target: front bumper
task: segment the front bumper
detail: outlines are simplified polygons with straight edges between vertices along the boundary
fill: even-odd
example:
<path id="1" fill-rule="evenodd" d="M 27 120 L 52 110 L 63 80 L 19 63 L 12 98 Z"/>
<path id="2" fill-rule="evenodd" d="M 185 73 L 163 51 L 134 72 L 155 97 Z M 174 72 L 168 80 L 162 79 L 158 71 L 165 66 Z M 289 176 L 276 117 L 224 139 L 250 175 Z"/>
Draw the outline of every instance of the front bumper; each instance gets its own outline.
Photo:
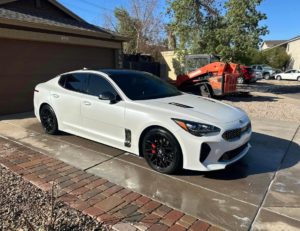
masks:
<path id="1" fill-rule="evenodd" d="M 224 169 L 227 165 L 231 164 L 237 161 L 247 154 L 251 146 L 249 143 L 251 136 L 252 132 L 250 128 L 246 131 L 238 138 L 229 141 L 224 139 L 221 135 L 226 131 L 245 126 L 249 121 L 246 123 L 241 125 L 238 121 L 226 124 L 221 130 L 220 134 L 213 136 L 209 136 L 197 137 L 190 134 L 182 129 L 178 130 L 176 136 L 181 146 L 182 151 L 183 155 L 183 168 L 185 169 L 203 171 L 207 171 Z M 203 157 L 203 144 L 205 144 L 207 150 L 204 152 L 208 153 Z"/>

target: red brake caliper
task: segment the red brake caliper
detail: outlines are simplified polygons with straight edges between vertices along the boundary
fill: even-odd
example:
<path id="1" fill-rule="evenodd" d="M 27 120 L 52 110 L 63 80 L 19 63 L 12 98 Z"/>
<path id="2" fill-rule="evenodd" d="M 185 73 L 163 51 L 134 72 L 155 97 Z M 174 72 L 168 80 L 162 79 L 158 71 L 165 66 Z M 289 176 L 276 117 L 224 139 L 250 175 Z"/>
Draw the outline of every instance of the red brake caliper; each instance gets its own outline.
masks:
<path id="1" fill-rule="evenodd" d="M 152 154 L 156 154 L 156 146 L 153 142 L 151 145 L 152 149 L 151 152 Z"/>

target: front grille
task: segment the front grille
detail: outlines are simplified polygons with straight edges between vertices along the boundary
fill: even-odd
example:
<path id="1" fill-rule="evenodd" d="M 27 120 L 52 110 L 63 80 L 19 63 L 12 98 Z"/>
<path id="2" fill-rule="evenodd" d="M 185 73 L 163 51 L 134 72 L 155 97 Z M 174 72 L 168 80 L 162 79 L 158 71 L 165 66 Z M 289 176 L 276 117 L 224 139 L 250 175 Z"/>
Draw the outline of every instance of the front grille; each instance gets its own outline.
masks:
<path id="1" fill-rule="evenodd" d="M 250 121 L 247 125 L 241 128 L 225 131 L 222 136 L 224 139 L 229 141 L 237 138 L 240 138 L 243 133 L 244 135 L 244 133 L 249 131 L 251 127 L 251 124 Z"/>
<path id="2" fill-rule="evenodd" d="M 229 161 L 233 159 L 238 155 L 247 147 L 248 143 L 245 143 L 245 144 L 235 149 L 224 153 L 219 160 L 219 161 L 223 162 L 221 161 Z"/>

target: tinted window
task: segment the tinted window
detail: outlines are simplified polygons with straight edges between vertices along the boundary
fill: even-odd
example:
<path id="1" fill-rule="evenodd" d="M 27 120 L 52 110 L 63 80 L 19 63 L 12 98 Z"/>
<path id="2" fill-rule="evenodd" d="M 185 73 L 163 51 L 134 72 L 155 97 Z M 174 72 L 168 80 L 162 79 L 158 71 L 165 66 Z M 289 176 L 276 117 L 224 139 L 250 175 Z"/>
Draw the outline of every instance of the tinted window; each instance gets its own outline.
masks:
<path id="1" fill-rule="evenodd" d="M 262 67 L 261 66 L 257 66 L 258 71 L 259 70 L 262 70 Z"/>
<path id="2" fill-rule="evenodd" d="M 64 75 L 60 77 L 59 82 L 58 82 L 60 86 L 65 87 L 65 83 L 66 81 L 67 75 Z"/>
<path id="3" fill-rule="evenodd" d="M 111 78 L 121 89 L 125 93 L 127 97 L 133 100 L 140 100 L 160 98 L 181 95 L 182 93 L 172 86 L 168 84 L 159 78 L 151 74 L 143 72 L 127 72 L 123 72 L 109 73 Z"/>
<path id="4" fill-rule="evenodd" d="M 85 92 L 86 90 L 86 85 L 88 78 L 88 74 L 81 73 L 77 73 L 75 74 L 69 74 L 65 76 L 65 82 L 64 86 L 66 89 L 78 92 Z"/>
<path id="5" fill-rule="evenodd" d="M 87 93 L 94 96 L 98 96 L 103 93 L 106 92 L 110 92 L 114 94 L 114 95 L 118 95 L 117 94 L 115 90 L 107 80 L 100 76 L 91 74 L 89 78 L 88 88 L 87 89 Z"/>

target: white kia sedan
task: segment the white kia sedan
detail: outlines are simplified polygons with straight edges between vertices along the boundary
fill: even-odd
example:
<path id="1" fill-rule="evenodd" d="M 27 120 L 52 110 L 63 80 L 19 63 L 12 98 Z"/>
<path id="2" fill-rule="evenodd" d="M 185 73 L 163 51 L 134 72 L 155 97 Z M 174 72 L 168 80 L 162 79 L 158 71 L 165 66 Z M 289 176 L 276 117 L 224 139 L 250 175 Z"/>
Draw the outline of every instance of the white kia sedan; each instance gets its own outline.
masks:
<path id="1" fill-rule="evenodd" d="M 249 141 L 251 136 L 251 123 L 246 113 L 240 109 L 215 100 L 194 95 L 183 93 L 154 75 L 144 72 L 128 70 L 80 70 L 60 75 L 46 82 L 37 85 L 34 92 L 34 101 L 35 115 L 40 121 L 46 133 L 55 134 L 60 131 L 69 133 L 124 150 L 131 153 L 144 157 L 150 166 L 157 171 L 170 174 L 182 168 L 191 170 L 208 171 L 222 169 L 243 157 L 248 151 L 250 147 Z"/>
<path id="2" fill-rule="evenodd" d="M 275 77 L 275 79 L 280 80 L 295 80 L 300 81 L 300 71 L 298 70 L 288 70 L 288 71 L 281 73 L 277 74 Z"/>

